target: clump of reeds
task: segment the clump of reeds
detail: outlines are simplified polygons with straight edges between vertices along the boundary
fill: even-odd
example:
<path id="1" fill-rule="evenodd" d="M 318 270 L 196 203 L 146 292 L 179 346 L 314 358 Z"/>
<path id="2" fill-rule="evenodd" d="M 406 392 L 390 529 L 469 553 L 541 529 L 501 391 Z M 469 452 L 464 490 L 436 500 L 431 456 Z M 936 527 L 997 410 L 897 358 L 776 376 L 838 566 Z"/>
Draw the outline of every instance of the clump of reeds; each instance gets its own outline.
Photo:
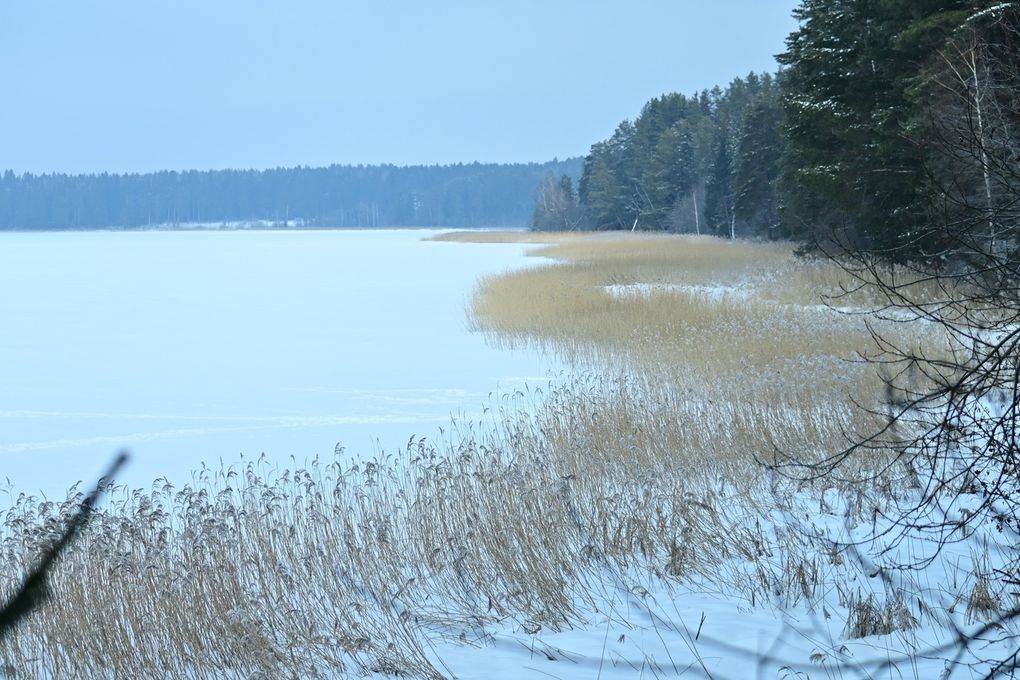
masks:
<path id="1" fill-rule="evenodd" d="M 866 597 L 859 594 L 852 596 L 847 606 L 849 612 L 845 634 L 850 638 L 854 639 L 880 635 L 888 635 L 895 632 L 909 630 L 917 626 L 917 621 L 910 611 L 902 597 L 894 597 L 881 602 L 870 592 Z"/>

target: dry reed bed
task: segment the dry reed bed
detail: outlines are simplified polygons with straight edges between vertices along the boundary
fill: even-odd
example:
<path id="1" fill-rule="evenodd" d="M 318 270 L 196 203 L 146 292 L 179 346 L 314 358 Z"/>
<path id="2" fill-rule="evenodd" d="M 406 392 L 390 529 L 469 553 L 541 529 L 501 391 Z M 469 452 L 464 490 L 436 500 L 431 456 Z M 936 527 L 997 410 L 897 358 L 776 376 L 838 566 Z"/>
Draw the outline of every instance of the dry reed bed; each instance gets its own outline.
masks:
<path id="1" fill-rule="evenodd" d="M 804 458 L 845 448 L 848 434 L 869 431 L 879 423 L 855 405 L 878 406 L 885 393 L 875 369 L 859 359 L 873 346 L 872 329 L 905 346 L 923 346 L 933 353 L 945 341 L 923 324 L 892 323 L 834 311 L 822 304 L 823 294 L 845 306 L 867 304 L 862 294 L 844 294 L 854 283 L 832 264 L 796 259 L 789 245 L 734 243 L 709 238 L 637 236 L 612 234 L 537 249 L 533 253 L 562 260 L 481 281 L 471 309 L 478 328 L 490 334 L 494 343 L 511 346 L 534 343 L 564 355 L 578 365 L 604 372 L 607 365 L 637 386 L 639 394 L 615 400 L 581 429 L 575 422 L 566 429 L 624 432 L 630 404 L 659 414 L 639 451 L 660 450 L 663 461 L 700 460 L 723 465 L 737 457 L 732 474 L 756 474 L 749 462 L 778 450 Z"/>
<path id="2" fill-rule="evenodd" d="M 499 624 L 523 631 L 566 628 L 586 622 L 626 575 L 634 571 L 722 590 L 720 571 L 749 603 L 781 600 L 793 604 L 813 595 L 787 574 L 790 564 L 813 563 L 804 540 L 779 537 L 746 521 L 754 500 L 733 504 L 733 490 L 709 488 L 679 472 L 592 460 L 581 471 L 550 454 L 545 420 L 522 417 L 521 403 L 506 402 L 498 429 L 477 440 L 468 428 L 443 450 L 425 442 L 413 442 L 402 455 L 363 463 L 312 461 L 305 469 L 275 471 L 260 463 L 200 474 L 181 490 L 159 482 L 149 492 L 114 490 L 114 498 L 61 563 L 52 583 L 53 600 L 0 645 L 0 659 L 15 677 L 329 677 L 377 672 L 441 678 L 443 667 L 428 651 L 438 639 L 484 644 L 485 630 Z M 22 496 L 4 518 L 4 593 L 75 508 L 74 499 L 57 504 Z M 582 384 L 576 393 L 557 396 L 575 405 L 585 398 Z"/>
<path id="3" fill-rule="evenodd" d="M 861 365 L 843 362 L 867 338 L 857 319 L 817 309 L 809 291 L 790 288 L 833 275 L 796 261 L 785 247 L 686 239 L 576 236 L 539 252 L 565 261 L 483 282 L 474 307 L 476 323 L 502 342 L 540 342 L 592 368 L 542 394 L 504 394 L 480 424 L 458 423 L 445 442 L 414 441 L 400 454 L 357 464 L 338 457 L 281 472 L 259 463 L 197 474 L 193 484 L 179 490 L 160 480 L 148 491 L 119 490 L 57 570 L 53 601 L 0 645 L 0 660 L 19 677 L 329 677 L 377 672 L 441 678 L 445 669 L 430 649 L 440 639 L 480 645 L 493 625 L 528 631 L 584 625 L 612 592 L 639 574 L 776 606 L 812 605 L 832 583 L 851 579 L 854 565 L 829 553 L 783 520 L 801 510 L 797 486 L 761 472 L 754 462 L 779 449 L 805 455 L 843 443 L 843 433 L 868 424 L 845 398 L 873 399 L 874 380 Z M 5 595 L 75 507 L 21 496 L 3 519 L 1 568 Z M 647 283 L 702 287 L 702 292 L 677 290 L 617 296 L 604 287 Z M 757 292 L 751 297 L 704 291 L 736 282 Z M 868 515 L 863 489 L 849 490 L 857 519 Z"/>
<path id="4" fill-rule="evenodd" d="M 930 357 L 949 351 L 950 339 L 929 323 L 878 317 L 867 310 L 884 305 L 860 280 L 829 262 L 795 257 L 790 245 L 731 242 L 708 238 L 605 234 L 584 239 L 575 237 L 530 252 L 560 261 L 483 280 L 471 307 L 478 328 L 502 345 L 537 344 L 604 375 L 579 401 L 573 392 L 549 409 L 560 416 L 542 428 L 561 466 L 592 485 L 587 493 L 598 499 L 604 478 L 592 470 L 645 480 L 639 492 L 668 494 L 680 478 L 688 494 L 711 496 L 715 488 L 729 488 L 728 509 L 745 515 L 744 530 L 714 512 L 680 524 L 682 553 L 784 555 L 778 574 L 797 575 L 803 597 L 810 601 L 818 588 L 839 590 L 853 580 L 853 567 L 834 559 L 825 540 L 810 546 L 796 539 L 804 519 L 792 520 L 794 506 L 821 502 L 822 488 L 798 488 L 796 503 L 789 488 L 762 470 L 761 463 L 780 458 L 809 463 L 844 449 L 859 433 L 872 433 L 885 424 L 885 402 L 893 397 L 875 367 L 861 359 L 875 351 L 873 332 L 900 346 L 918 348 Z M 855 457 L 824 482 L 835 485 L 852 522 L 875 517 L 899 494 L 910 493 L 911 474 L 895 465 L 895 451 L 874 451 Z M 749 582 L 746 564 L 710 560 L 713 572 L 691 570 L 728 593 L 739 592 L 751 601 L 791 602 L 790 581 L 780 588 L 758 563 Z M 877 599 L 841 594 L 840 603 L 852 610 L 868 603 L 892 607 L 906 595 L 892 591 Z M 918 281 L 905 290 L 919 302 L 937 299 L 939 292 Z M 745 534 L 746 526 L 768 526 L 775 540 Z M 728 548 L 712 538 L 728 532 L 734 539 Z M 775 516 L 774 507 L 786 508 L 791 516 Z M 900 385 L 922 391 L 924 384 Z M 703 528 L 695 539 L 691 525 Z M 919 380 L 905 372 L 902 380 Z"/>

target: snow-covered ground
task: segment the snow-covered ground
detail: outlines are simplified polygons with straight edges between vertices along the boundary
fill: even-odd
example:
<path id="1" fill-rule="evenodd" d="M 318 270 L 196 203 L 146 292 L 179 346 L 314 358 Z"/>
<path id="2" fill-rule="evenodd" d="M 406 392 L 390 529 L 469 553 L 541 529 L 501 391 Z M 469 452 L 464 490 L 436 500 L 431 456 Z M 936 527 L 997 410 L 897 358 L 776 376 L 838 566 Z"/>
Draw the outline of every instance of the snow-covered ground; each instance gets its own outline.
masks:
<path id="1" fill-rule="evenodd" d="M 755 293 L 752 286 L 744 281 L 736 284 L 711 286 L 704 285 L 658 284 L 639 283 L 610 285 L 605 287 L 606 292 L 616 297 L 645 296 L 668 294 L 684 294 L 696 296 L 702 296 L 710 300 L 730 299 L 737 300 L 748 299 Z"/>
<path id="2" fill-rule="evenodd" d="M 450 422 L 451 414 L 477 415 L 492 390 L 544 384 L 553 362 L 537 354 L 493 349 L 467 327 L 465 307 L 478 277 L 525 264 L 523 245 L 425 242 L 429 230 L 264 231 L 0 233 L 0 313 L 5 329 L 0 338 L 0 486 L 7 477 L 11 491 L 61 496 L 78 479 L 90 484 L 118 448 L 129 448 L 134 455 L 123 482 L 146 487 L 158 476 L 180 479 L 201 464 L 214 465 L 264 453 L 285 463 L 331 453 L 339 441 L 353 457 L 402 447 L 412 435 L 429 435 Z"/>
<path id="3" fill-rule="evenodd" d="M 561 679 L 706 677 L 718 679 L 779 678 L 785 680 L 819 678 L 984 678 L 995 661 L 1007 660 L 1018 651 L 1016 622 L 987 625 L 1016 604 L 1001 586 L 990 583 L 990 599 L 979 601 L 980 584 L 1002 580 L 991 572 L 1004 566 L 1008 556 L 1001 548 L 1002 533 L 991 522 L 975 524 L 967 540 L 946 544 L 929 565 L 923 559 L 935 555 L 930 539 L 915 535 L 895 545 L 888 520 L 862 521 L 834 488 L 820 494 L 798 493 L 782 499 L 760 548 L 768 554 L 775 593 L 750 585 L 764 595 L 753 606 L 741 585 L 720 588 L 721 579 L 710 579 L 701 587 L 636 571 L 625 573 L 606 562 L 600 574 L 589 580 L 577 606 L 587 618 L 553 631 L 515 621 L 463 630 L 456 642 L 441 642 L 432 648 L 435 667 L 455 678 L 557 678 Z M 782 534 L 793 531 L 817 546 L 832 545 L 832 559 L 814 563 L 817 571 L 804 575 L 793 572 Z M 851 630 L 868 611 L 887 618 L 892 632 L 862 635 Z M 745 573 L 749 582 L 759 577 L 746 559 L 738 558 L 722 562 L 719 573 Z M 980 502 L 975 494 L 960 494 L 961 511 Z M 997 612 L 981 611 L 982 602 L 995 602 Z M 975 637 L 961 646 L 958 636 Z M 784 579 L 791 590 L 777 584 Z M 993 677 L 1014 677 L 1007 672 Z"/>

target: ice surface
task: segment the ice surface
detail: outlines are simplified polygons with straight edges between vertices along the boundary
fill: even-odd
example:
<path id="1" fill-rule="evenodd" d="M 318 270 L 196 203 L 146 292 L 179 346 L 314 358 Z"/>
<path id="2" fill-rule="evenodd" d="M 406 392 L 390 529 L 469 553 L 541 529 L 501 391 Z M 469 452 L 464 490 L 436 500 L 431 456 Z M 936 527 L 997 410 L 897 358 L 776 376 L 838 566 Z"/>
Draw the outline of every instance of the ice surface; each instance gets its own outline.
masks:
<path id="1" fill-rule="evenodd" d="M 339 441 L 351 455 L 365 456 L 404 445 L 411 435 L 432 435 L 455 414 L 475 415 L 494 389 L 513 389 L 548 376 L 552 361 L 536 354 L 493 349 L 467 327 L 465 308 L 478 277 L 525 264 L 523 246 L 504 244 L 460 244 L 422 241 L 430 232 L 419 230 L 349 231 L 80 232 L 0 234 L 0 416 L 0 482 L 9 477 L 11 491 L 61 496 L 78 479 L 90 483 L 117 449 L 127 447 L 134 455 L 123 482 L 147 487 L 156 477 L 185 478 L 203 462 L 212 466 L 265 452 L 282 466 L 333 451 Z"/>

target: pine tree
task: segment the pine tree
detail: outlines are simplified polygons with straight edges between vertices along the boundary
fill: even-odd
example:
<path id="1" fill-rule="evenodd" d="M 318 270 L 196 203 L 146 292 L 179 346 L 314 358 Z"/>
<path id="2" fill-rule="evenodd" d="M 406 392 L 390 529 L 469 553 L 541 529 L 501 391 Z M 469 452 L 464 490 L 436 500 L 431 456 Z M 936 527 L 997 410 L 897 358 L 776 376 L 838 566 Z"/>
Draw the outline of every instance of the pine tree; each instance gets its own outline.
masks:
<path id="1" fill-rule="evenodd" d="M 782 112 L 775 97 L 762 96 L 748 108 L 742 125 L 736 159 L 734 212 L 740 231 L 755 236 L 763 236 L 771 240 L 786 235 L 780 220 L 777 192 L 780 159 L 783 153 L 784 141 L 780 131 L 782 119 Z"/>
<path id="2" fill-rule="evenodd" d="M 685 120 L 672 125 L 659 137 L 652 154 L 647 163 L 644 182 L 653 211 L 649 219 L 656 229 L 666 230 L 670 228 L 669 217 L 680 198 L 688 192 L 693 182 L 693 168 L 691 164 L 694 158 L 693 140 L 690 127 Z"/>
<path id="3" fill-rule="evenodd" d="M 735 218 L 734 211 L 734 164 L 729 148 L 729 139 L 724 135 L 720 135 L 716 143 L 716 149 L 712 167 L 706 183 L 705 194 L 705 211 L 710 231 L 721 236 L 732 236 Z"/>
<path id="4" fill-rule="evenodd" d="M 591 228 L 599 230 L 624 228 L 623 217 L 622 192 L 617 179 L 612 171 L 608 149 L 604 144 L 596 144 L 586 159 L 580 190 L 581 201 L 586 210 L 588 224 Z"/>

